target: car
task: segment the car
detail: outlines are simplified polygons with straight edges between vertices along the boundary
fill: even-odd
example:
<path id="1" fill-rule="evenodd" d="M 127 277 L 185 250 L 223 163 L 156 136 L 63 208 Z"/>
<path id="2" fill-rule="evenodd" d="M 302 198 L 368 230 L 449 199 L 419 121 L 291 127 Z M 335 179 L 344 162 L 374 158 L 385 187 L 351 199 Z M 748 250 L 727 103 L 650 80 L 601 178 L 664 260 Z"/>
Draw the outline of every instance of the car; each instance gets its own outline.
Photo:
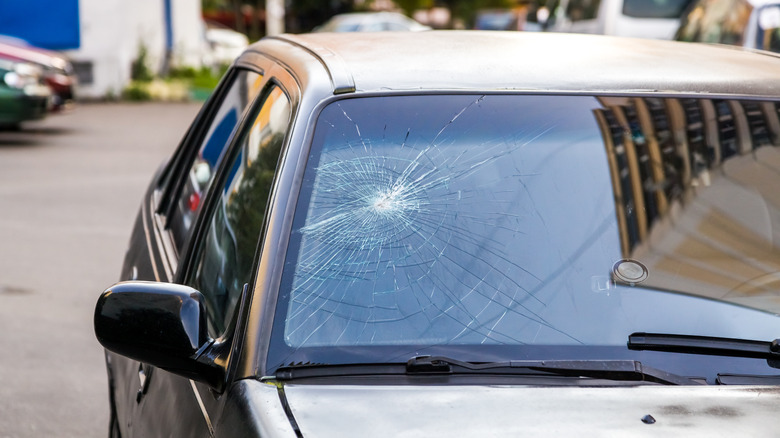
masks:
<path id="1" fill-rule="evenodd" d="M 687 42 L 713 43 L 740 46 L 752 49 L 766 50 L 780 52 L 780 1 L 772 0 L 731 0 L 727 1 L 713 0 L 697 0 L 683 17 L 675 36 L 675 40 Z"/>
<path id="2" fill-rule="evenodd" d="M 43 73 L 38 66 L 0 55 L 0 128 L 18 127 L 22 122 L 41 119 L 47 115 L 52 95 L 50 89 L 44 84 Z"/>
<path id="3" fill-rule="evenodd" d="M 69 59 L 63 54 L 33 46 L 20 39 L 0 35 L 0 56 L 35 65 L 42 69 L 46 85 L 51 89 L 53 97 L 50 101 L 50 111 L 57 112 L 73 107 L 75 100 L 75 89 L 77 85 L 77 79 L 75 71 Z"/>
<path id="4" fill-rule="evenodd" d="M 543 23 L 539 22 L 538 17 L 539 13 L 538 8 L 532 8 L 527 6 L 510 9 L 483 9 L 477 11 L 473 28 L 476 30 L 492 30 L 515 31 L 539 31 L 543 30 Z M 547 12 L 545 8 L 544 13 Z"/>
<path id="5" fill-rule="evenodd" d="M 249 44 L 249 40 L 247 36 L 214 22 L 206 22 L 205 37 L 210 48 L 214 66 L 219 68 L 225 65 L 229 65 L 246 49 Z"/>
<path id="6" fill-rule="evenodd" d="M 660 39 L 672 39 L 676 28 L 679 26 L 680 18 L 693 0 L 560 0 L 548 24 L 547 30 L 561 32 L 588 33 L 632 37 Z"/>
<path id="7" fill-rule="evenodd" d="M 349 13 L 338 14 L 332 17 L 324 23 L 313 30 L 315 32 L 367 32 L 390 31 L 419 31 L 430 30 L 431 28 L 416 21 L 400 13 L 394 12 L 353 12 Z"/>
<path id="8" fill-rule="evenodd" d="M 157 171 L 141 203 L 118 282 L 98 296 L 93 321 L 97 340 L 105 348 L 112 436 L 359 437 L 369 436 L 774 436 L 779 395 L 780 219 L 780 58 L 767 53 L 668 41 L 536 32 L 433 31 L 365 34 L 359 39 L 338 32 L 272 36 L 254 43 L 233 64 L 168 161 Z"/>

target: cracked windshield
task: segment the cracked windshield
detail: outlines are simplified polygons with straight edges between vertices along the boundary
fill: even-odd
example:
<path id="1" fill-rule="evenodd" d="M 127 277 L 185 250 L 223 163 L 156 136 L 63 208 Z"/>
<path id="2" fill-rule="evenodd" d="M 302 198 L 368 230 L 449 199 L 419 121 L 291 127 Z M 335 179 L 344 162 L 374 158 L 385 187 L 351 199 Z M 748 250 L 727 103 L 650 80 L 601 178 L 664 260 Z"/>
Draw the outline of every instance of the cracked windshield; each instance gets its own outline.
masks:
<path id="1" fill-rule="evenodd" d="M 283 278 L 272 351 L 276 366 L 297 361 L 355 361 L 348 353 L 326 356 L 316 347 L 378 347 L 387 361 L 427 351 L 493 352 L 498 347 L 529 345 L 591 345 L 624 346 L 630 332 L 653 331 L 772 338 L 776 316 L 749 308 L 777 311 L 780 307 L 771 291 L 777 268 L 766 263 L 780 260 L 773 243 L 778 210 L 773 195 L 759 184 L 760 178 L 777 178 L 780 168 L 757 162 L 752 154 L 737 156 L 739 147 L 755 147 L 755 154 L 773 154 L 762 117 L 756 117 L 751 139 L 734 136 L 734 111 L 755 112 L 768 103 L 686 99 L 511 95 L 433 95 L 359 98 L 334 101 L 320 113 L 298 203 Z M 704 137 L 720 135 L 720 150 L 705 146 Z M 741 197 L 738 206 L 731 196 L 739 192 L 751 195 Z"/>

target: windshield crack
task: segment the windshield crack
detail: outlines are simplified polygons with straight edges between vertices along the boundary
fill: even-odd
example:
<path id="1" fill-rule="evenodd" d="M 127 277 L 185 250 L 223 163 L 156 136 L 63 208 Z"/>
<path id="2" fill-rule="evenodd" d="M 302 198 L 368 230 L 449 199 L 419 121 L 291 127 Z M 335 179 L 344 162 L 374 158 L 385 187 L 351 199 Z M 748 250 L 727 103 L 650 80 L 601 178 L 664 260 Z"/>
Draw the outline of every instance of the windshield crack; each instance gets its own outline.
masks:
<path id="1" fill-rule="evenodd" d="M 527 221 L 535 221 L 534 230 L 549 233 L 544 217 L 538 212 L 529 187 L 541 173 L 525 167 L 520 152 L 544 139 L 555 126 L 550 124 L 487 136 L 477 131 L 475 120 L 492 116 L 481 107 L 489 97 L 480 95 L 468 101 L 435 129 L 424 131 L 417 125 L 400 127 L 368 121 L 360 113 L 350 110 L 349 102 L 336 104 L 336 109 L 323 123 L 328 139 L 314 168 L 315 174 L 305 222 L 295 230 L 300 240 L 291 298 L 287 339 L 292 345 L 316 345 L 334 342 L 351 344 L 400 342 L 520 344 L 533 341 L 541 331 L 578 344 L 577 337 L 557 327 L 541 314 L 548 301 L 536 295 L 550 278 L 522 261 L 533 259 L 533 254 L 519 254 L 513 239 L 529 239 Z"/>

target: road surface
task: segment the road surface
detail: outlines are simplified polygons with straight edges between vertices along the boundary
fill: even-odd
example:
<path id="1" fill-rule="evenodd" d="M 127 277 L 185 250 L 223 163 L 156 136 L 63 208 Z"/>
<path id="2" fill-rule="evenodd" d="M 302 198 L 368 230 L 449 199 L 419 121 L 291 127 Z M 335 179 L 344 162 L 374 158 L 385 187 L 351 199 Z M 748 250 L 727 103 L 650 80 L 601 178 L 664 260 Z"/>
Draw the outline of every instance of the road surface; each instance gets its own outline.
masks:
<path id="1" fill-rule="evenodd" d="M 177 145 L 201 105 L 164 103 L 114 104 L 82 104 L 69 114 L 51 115 L 45 120 L 26 124 L 21 131 L 0 131 L 0 438 L 55 437 L 106 437 L 108 430 L 107 388 L 102 349 L 94 337 L 92 322 L 95 301 L 100 293 L 118 279 L 125 249 L 140 200 L 152 174 Z"/>

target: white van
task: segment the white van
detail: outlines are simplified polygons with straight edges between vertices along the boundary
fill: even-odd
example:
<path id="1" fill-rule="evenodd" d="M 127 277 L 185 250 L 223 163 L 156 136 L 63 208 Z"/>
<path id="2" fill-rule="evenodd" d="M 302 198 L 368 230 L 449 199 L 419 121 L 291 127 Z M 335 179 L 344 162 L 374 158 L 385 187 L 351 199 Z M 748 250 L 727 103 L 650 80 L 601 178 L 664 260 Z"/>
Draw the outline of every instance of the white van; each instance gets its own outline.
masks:
<path id="1" fill-rule="evenodd" d="M 561 32 L 600 34 L 659 39 L 672 39 L 679 24 L 680 18 L 693 0 L 560 0 L 547 30 Z"/>

